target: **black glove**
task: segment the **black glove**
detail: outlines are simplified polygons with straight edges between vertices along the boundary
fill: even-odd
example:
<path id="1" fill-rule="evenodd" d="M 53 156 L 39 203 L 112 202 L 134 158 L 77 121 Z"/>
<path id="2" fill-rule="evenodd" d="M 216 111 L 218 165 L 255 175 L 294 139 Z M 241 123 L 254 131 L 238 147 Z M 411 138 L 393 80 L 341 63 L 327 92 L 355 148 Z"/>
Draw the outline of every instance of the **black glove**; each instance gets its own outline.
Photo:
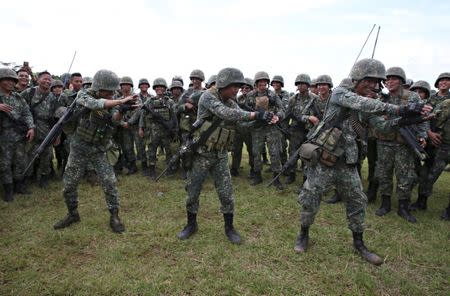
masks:
<path id="1" fill-rule="evenodd" d="M 401 127 L 410 125 L 419 124 L 427 120 L 428 119 L 423 118 L 420 116 L 414 116 L 412 117 L 402 118 L 398 121 L 398 125 Z"/>
<path id="2" fill-rule="evenodd" d="M 398 111 L 398 115 L 405 118 L 406 117 L 413 117 L 421 114 L 424 104 L 422 103 L 410 103 L 407 105 L 403 105 L 399 107 Z"/>
<path id="3" fill-rule="evenodd" d="M 266 123 L 270 123 L 274 115 L 273 112 L 269 112 L 265 111 L 261 110 L 263 111 L 256 111 L 256 120 Z"/>

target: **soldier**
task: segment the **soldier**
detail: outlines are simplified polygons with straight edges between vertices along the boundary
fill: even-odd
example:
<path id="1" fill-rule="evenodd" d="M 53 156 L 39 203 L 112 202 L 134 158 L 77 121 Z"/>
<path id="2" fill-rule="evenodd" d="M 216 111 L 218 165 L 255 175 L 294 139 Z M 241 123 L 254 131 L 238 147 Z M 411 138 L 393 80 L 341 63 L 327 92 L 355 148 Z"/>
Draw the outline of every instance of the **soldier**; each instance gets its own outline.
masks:
<path id="1" fill-rule="evenodd" d="M 30 107 L 34 122 L 36 126 L 36 136 L 33 142 L 33 147 L 31 153 L 38 147 L 48 134 L 54 123 L 55 112 L 60 105 L 57 99 L 50 90 L 52 78 L 50 72 L 44 71 L 38 74 L 38 86 L 27 89 L 21 93 L 22 99 L 23 97 Z M 51 146 L 48 146 L 39 157 L 39 162 L 37 172 L 37 176 L 39 180 L 39 185 L 42 189 L 48 187 L 48 183 L 49 175 L 51 170 L 50 163 L 53 151 Z M 57 145 L 60 141 L 59 136 L 54 144 Z M 31 176 L 32 169 L 27 176 Z"/>
<path id="2" fill-rule="evenodd" d="M 215 86 L 217 78 L 217 75 L 212 75 L 208 80 L 206 84 L 205 85 L 206 89 L 208 89 L 214 86 Z"/>
<path id="3" fill-rule="evenodd" d="M 310 87 L 310 92 L 311 92 L 316 95 L 318 95 L 317 82 L 317 80 L 316 79 L 312 79 Z"/>
<path id="4" fill-rule="evenodd" d="M 431 87 L 430 87 L 429 83 L 423 80 L 420 80 L 416 82 L 412 84 L 412 85 L 410 88 L 411 91 L 415 92 L 419 95 L 420 99 L 427 102 L 430 96 Z"/>
<path id="5" fill-rule="evenodd" d="M 286 113 L 293 119 L 289 127 L 290 135 L 289 156 L 292 157 L 294 153 L 296 153 L 298 149 L 305 140 L 307 132 L 307 124 L 314 125 L 318 124 L 319 120 L 314 114 L 309 112 L 309 106 L 311 106 L 314 100 L 318 100 L 318 96 L 309 91 L 309 88 L 311 84 L 311 77 L 307 74 L 298 74 L 295 80 L 295 86 L 297 87 L 298 93 L 291 97 L 289 101 Z M 296 176 L 297 162 L 290 168 L 288 177 L 285 183 L 288 184 L 295 182 Z"/>
<path id="6" fill-rule="evenodd" d="M 345 202 L 346 206 L 348 225 L 353 234 L 353 245 L 356 251 L 366 260 L 372 264 L 379 265 L 383 263 L 383 259 L 368 250 L 365 246 L 363 240 L 364 221 L 367 198 L 362 190 L 361 180 L 357 171 L 356 165 L 359 161 L 357 140 L 359 136 L 350 121 L 355 116 L 364 115 L 362 120 L 380 129 L 389 130 L 406 123 L 398 118 L 386 122 L 383 117 L 371 115 L 367 113 L 376 113 L 399 114 L 402 118 L 430 111 L 431 108 L 412 103 L 405 106 L 393 105 L 369 98 L 376 97 L 380 81 L 386 78 L 384 65 L 379 61 L 372 59 L 364 59 L 357 62 L 353 67 L 350 74 L 353 84 L 352 91 L 339 87 L 334 90 L 329 102 L 324 118 L 307 137 L 319 150 L 307 148 L 310 153 L 301 153 L 304 158 L 309 154 L 308 177 L 299 194 L 299 201 L 302 207 L 301 216 L 301 229 L 294 248 L 296 252 L 301 253 L 305 252 L 308 246 L 309 236 L 309 228 L 313 223 L 319 208 L 321 197 L 329 187 L 334 185 Z M 358 118 L 354 123 L 363 124 Z"/>
<path id="7" fill-rule="evenodd" d="M 156 96 L 149 99 L 146 102 L 143 106 L 139 121 L 139 136 L 145 139 L 145 143 L 147 146 L 147 157 L 149 164 L 149 175 L 152 180 L 156 179 L 156 159 L 157 147 L 162 146 L 166 153 L 166 163 L 168 163 L 172 155 L 170 144 L 177 133 L 177 128 L 176 109 L 175 104 L 172 99 L 164 95 L 167 89 L 167 84 L 164 78 L 156 78 L 153 83 L 153 88 L 156 92 Z M 174 168 L 169 168 L 169 175 L 174 173 Z"/>
<path id="8" fill-rule="evenodd" d="M 147 92 L 150 87 L 150 84 L 147 78 L 142 78 L 139 80 L 138 87 L 140 90 L 139 97 L 143 105 L 151 96 L 151 94 Z"/>
<path id="9" fill-rule="evenodd" d="M 237 126 L 235 132 L 235 137 L 233 142 L 232 157 L 232 163 L 230 171 L 231 176 L 238 176 L 239 172 L 242 155 L 243 144 L 245 143 L 248 154 L 250 170 L 249 176 L 252 178 L 254 177 L 254 159 L 252 151 L 252 141 L 251 130 L 246 127 L 241 127 Z M 244 78 L 245 83 L 241 86 L 241 95 L 237 96 L 236 102 L 240 108 L 244 110 L 249 111 L 247 107 L 247 94 L 253 90 L 254 80 L 249 78 Z"/>
<path id="10" fill-rule="evenodd" d="M 415 82 L 411 79 L 406 79 L 405 83 L 402 85 L 403 89 L 408 90 L 410 90 L 411 87 L 414 83 Z"/>
<path id="11" fill-rule="evenodd" d="M 243 74 L 240 70 L 232 68 L 224 68 L 218 74 L 216 87 L 206 91 L 202 96 L 199 102 L 198 119 L 204 122 L 200 129 L 200 134 L 212 132 L 204 144 L 195 151 L 192 160 L 192 168 L 188 173 L 186 209 L 187 213 L 187 224 L 178 235 L 179 239 L 187 239 L 198 230 L 196 218 L 199 206 L 199 198 L 204 180 L 210 171 L 221 203 L 220 209 L 224 216 L 225 228 L 225 234 L 230 242 L 238 244 L 242 241 L 239 234 L 233 227 L 234 200 L 230 173 L 228 166 L 228 149 L 231 145 L 233 138 L 232 126 L 238 121 L 246 121 L 258 119 L 264 122 L 277 123 L 278 116 L 270 117 L 268 112 L 264 111 L 258 112 L 249 112 L 241 110 L 234 101 L 240 87 L 245 83 Z"/>
<path id="12" fill-rule="evenodd" d="M 256 185 L 262 183 L 262 176 L 261 172 L 262 168 L 261 155 L 264 146 L 267 141 L 271 165 L 271 170 L 275 178 L 281 170 L 281 160 L 280 156 L 281 146 L 281 133 L 277 125 L 262 125 L 253 129 L 252 138 L 252 144 L 255 174 L 251 185 Z M 262 110 L 272 112 L 281 120 L 283 120 L 285 113 L 283 105 L 279 97 L 272 91 L 267 88 L 270 81 L 269 75 L 264 70 L 256 73 L 254 79 L 256 87 L 257 88 L 248 93 L 248 106 L 253 110 L 259 111 Z M 273 184 L 277 189 L 282 190 L 284 189 L 278 177 L 273 183 Z"/>
<path id="13" fill-rule="evenodd" d="M 427 130 L 428 144 L 426 148 L 426 151 L 429 156 L 422 168 L 419 185 L 417 201 L 411 205 L 410 210 L 426 210 L 428 197 L 431 193 L 432 188 L 432 184 L 427 183 L 428 177 L 431 173 L 431 169 L 434 163 L 438 147 L 442 144 L 442 135 L 436 128 L 435 121 L 432 121 L 431 127 Z M 434 109 L 437 105 L 450 98 L 450 73 L 441 73 L 438 77 L 434 85 L 439 91 L 435 94 L 430 96 L 427 103 L 431 105 Z"/>
<path id="14" fill-rule="evenodd" d="M 175 103 L 176 104 L 178 104 L 179 101 L 183 92 L 183 85 L 180 81 L 176 80 L 173 80 L 169 88 L 170 93 L 171 91 L 172 99 Z"/>
<path id="15" fill-rule="evenodd" d="M 60 142 L 58 145 L 54 146 L 55 154 L 57 161 L 57 166 L 58 170 L 63 171 L 64 167 L 67 162 L 69 151 L 66 151 L 65 143 L 66 139 L 67 141 L 65 133 L 61 133 Z M 57 79 L 52 81 L 51 87 L 50 89 L 57 99 L 60 105 L 64 105 L 68 100 L 67 96 L 63 92 L 63 82 Z M 51 164 L 52 173 L 54 174 L 53 165 Z"/>
<path id="16" fill-rule="evenodd" d="M 91 87 L 92 83 L 92 78 L 90 77 L 83 77 L 82 82 L 82 87 L 83 89 L 87 89 Z"/>
<path id="17" fill-rule="evenodd" d="M 112 108 L 136 100 L 132 95 L 125 98 L 113 100 L 114 92 L 119 88 L 119 79 L 116 74 L 108 70 L 100 70 L 94 75 L 92 89 L 81 91 L 77 97 L 77 104 L 89 112 L 83 112 L 78 125 L 72 139 L 69 160 L 63 178 L 64 188 L 63 192 L 66 205 L 68 209 L 68 213 L 66 217 L 54 225 L 54 229 L 61 229 L 80 221 L 80 217 L 77 209 L 78 205 L 78 200 L 77 187 L 84 173 L 87 164 L 92 163 L 101 181 L 102 187 L 105 194 L 107 206 L 110 212 L 110 226 L 113 231 L 119 233 L 123 232 L 125 228 L 118 215 L 119 207 L 119 198 L 114 171 L 106 156 L 106 150 L 111 141 L 112 133 L 115 127 L 121 119 L 121 114 Z"/>
<path id="18" fill-rule="evenodd" d="M 290 97 L 288 92 L 282 89 L 284 86 L 284 78 L 280 75 L 274 75 L 272 79 L 270 84 L 274 90 L 275 94 L 279 97 L 283 105 L 283 108 L 286 110 L 288 106 Z M 285 118 L 286 119 L 279 123 L 281 134 L 281 152 L 280 150 L 281 163 L 284 164 L 287 160 L 287 155 L 288 143 L 287 141 L 289 136 L 288 132 L 289 124 L 289 119 Z"/>
<path id="19" fill-rule="evenodd" d="M 26 164 L 25 140 L 28 139 L 29 143 L 34 140 L 34 128 L 33 117 L 26 102 L 18 93 L 14 91 L 14 87 L 18 82 L 18 76 L 13 70 L 6 68 L 0 68 L 0 164 L 0 176 L 4 191 L 4 195 L 3 199 L 7 202 L 14 201 L 13 192 L 23 194 L 27 193 L 23 179 L 23 174 Z"/>
<path id="20" fill-rule="evenodd" d="M 398 132 L 377 132 L 377 157 L 376 176 L 379 183 L 380 191 L 382 198 L 382 204 L 375 214 L 379 216 L 385 216 L 391 209 L 391 199 L 393 183 L 393 174 L 395 170 L 397 183 L 396 194 L 399 204 L 397 214 L 409 222 L 414 223 L 418 220 L 409 212 L 409 206 L 412 189 L 417 177 L 415 169 L 415 156 L 404 140 Z M 403 89 L 402 84 L 404 84 L 406 79 L 405 73 L 403 69 L 399 67 L 390 67 L 386 73 L 386 86 L 390 93 L 382 100 L 394 105 L 405 106 L 412 103 L 420 103 L 420 98 L 416 93 Z M 423 125 L 416 127 L 414 130 L 421 144 L 425 145 L 426 131 Z"/>
<path id="21" fill-rule="evenodd" d="M 20 69 L 19 69 L 17 73 L 18 77 L 18 81 L 16 85 L 15 86 L 15 90 L 18 94 L 19 93 L 23 91 L 29 87 L 30 83 L 30 76 L 26 69 L 22 68 Z"/>
<path id="22" fill-rule="evenodd" d="M 57 79 L 55 80 L 53 80 L 50 89 L 51 91 L 57 98 L 62 94 L 63 90 L 63 82 L 61 80 Z"/>

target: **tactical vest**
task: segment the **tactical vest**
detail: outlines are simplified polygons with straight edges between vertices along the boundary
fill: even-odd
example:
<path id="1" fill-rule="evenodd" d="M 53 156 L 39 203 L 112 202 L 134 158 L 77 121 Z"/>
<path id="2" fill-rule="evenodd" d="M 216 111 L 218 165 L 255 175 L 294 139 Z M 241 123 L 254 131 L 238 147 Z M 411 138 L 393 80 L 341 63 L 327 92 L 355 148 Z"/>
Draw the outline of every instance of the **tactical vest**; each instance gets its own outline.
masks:
<path id="1" fill-rule="evenodd" d="M 450 99 L 447 99 L 440 104 L 441 108 L 441 112 L 438 115 L 437 120 L 436 118 L 437 124 L 437 131 L 441 134 L 442 138 L 442 142 L 445 144 L 450 145 Z"/>
<path id="2" fill-rule="evenodd" d="M 231 129 L 219 126 L 219 127 L 215 129 L 206 141 L 204 145 L 207 151 L 228 151 L 232 150 L 235 133 L 234 129 Z M 209 128 L 213 124 L 209 121 L 205 121 L 205 122 L 200 129 L 200 134 Z"/>
<path id="3" fill-rule="evenodd" d="M 398 131 L 386 132 L 381 132 L 377 130 L 375 130 L 375 134 L 377 139 L 383 141 L 392 142 L 396 142 L 401 144 L 405 144 L 405 141 Z M 404 105 L 403 106 L 408 104 L 408 100 L 410 95 L 410 91 L 404 89 L 401 98 L 401 105 Z"/>
<path id="4" fill-rule="evenodd" d="M 158 113 L 163 119 L 167 121 L 170 120 L 170 108 L 164 101 L 164 99 L 156 99 L 158 100 L 153 100 L 152 103 L 154 110 L 154 112 Z"/>
<path id="5" fill-rule="evenodd" d="M 76 130 L 76 135 L 81 139 L 86 142 L 91 144 L 96 145 L 106 146 L 111 138 L 114 129 L 111 125 L 111 120 L 109 112 L 105 110 L 92 110 L 81 117 L 80 121 Z"/>

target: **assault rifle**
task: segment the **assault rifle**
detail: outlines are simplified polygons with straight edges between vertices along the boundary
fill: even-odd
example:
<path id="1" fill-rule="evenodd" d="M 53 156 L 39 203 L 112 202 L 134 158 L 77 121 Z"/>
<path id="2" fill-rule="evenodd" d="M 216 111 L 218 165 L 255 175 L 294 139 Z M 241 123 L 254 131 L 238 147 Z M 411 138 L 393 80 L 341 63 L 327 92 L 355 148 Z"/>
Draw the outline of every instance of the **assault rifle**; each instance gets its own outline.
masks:
<path id="1" fill-rule="evenodd" d="M 143 104 L 142 109 L 150 113 L 150 115 L 152 115 L 153 120 L 161 124 L 166 130 L 171 131 L 174 129 L 174 128 L 170 122 L 170 120 L 165 120 L 159 113 L 155 111 L 153 107 Z"/>
<path id="2" fill-rule="evenodd" d="M 299 156 L 300 148 L 298 148 L 289 158 L 284 164 L 282 167 L 281 171 L 268 183 L 267 187 L 270 187 L 284 172 L 293 167 L 299 158 Z"/>
<path id="3" fill-rule="evenodd" d="M 404 127 L 399 128 L 399 132 L 407 144 L 408 146 L 421 161 L 423 161 L 429 157 L 425 150 L 418 142 L 410 126 L 406 126 Z"/>

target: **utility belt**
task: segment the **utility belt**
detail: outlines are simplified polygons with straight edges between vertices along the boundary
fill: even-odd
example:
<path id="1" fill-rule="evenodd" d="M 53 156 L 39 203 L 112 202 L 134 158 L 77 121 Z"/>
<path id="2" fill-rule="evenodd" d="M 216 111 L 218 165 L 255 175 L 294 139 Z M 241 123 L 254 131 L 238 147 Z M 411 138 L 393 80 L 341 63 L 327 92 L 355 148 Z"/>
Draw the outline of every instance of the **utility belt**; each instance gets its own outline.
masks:
<path id="1" fill-rule="evenodd" d="M 99 111 L 91 111 L 89 115 L 81 119 L 79 124 L 76 130 L 76 135 L 82 140 L 88 143 L 96 145 L 107 145 L 111 137 L 113 128 L 109 125 L 107 120 L 101 117 L 106 116 L 105 112 Z"/>
<path id="2" fill-rule="evenodd" d="M 299 150 L 299 156 L 303 161 L 309 165 L 316 165 L 319 161 L 323 164 L 329 167 L 335 166 L 337 162 L 341 159 L 345 151 L 342 148 L 338 147 L 338 142 L 342 135 L 342 131 L 336 127 L 332 127 L 321 132 L 317 138 L 311 142 L 309 142 L 302 144 Z"/>
<path id="3" fill-rule="evenodd" d="M 229 129 L 222 127 L 217 127 L 208 138 L 203 146 L 205 147 L 207 151 L 229 151 L 232 149 L 235 133 L 234 129 Z M 210 121 L 205 121 L 205 122 L 200 129 L 200 134 L 207 130 L 212 124 Z"/>
<path id="4" fill-rule="evenodd" d="M 400 134 L 399 132 L 383 133 L 379 132 L 375 132 L 375 133 L 377 140 L 388 142 L 395 142 L 401 144 L 406 144 L 405 140 L 403 138 Z"/>

